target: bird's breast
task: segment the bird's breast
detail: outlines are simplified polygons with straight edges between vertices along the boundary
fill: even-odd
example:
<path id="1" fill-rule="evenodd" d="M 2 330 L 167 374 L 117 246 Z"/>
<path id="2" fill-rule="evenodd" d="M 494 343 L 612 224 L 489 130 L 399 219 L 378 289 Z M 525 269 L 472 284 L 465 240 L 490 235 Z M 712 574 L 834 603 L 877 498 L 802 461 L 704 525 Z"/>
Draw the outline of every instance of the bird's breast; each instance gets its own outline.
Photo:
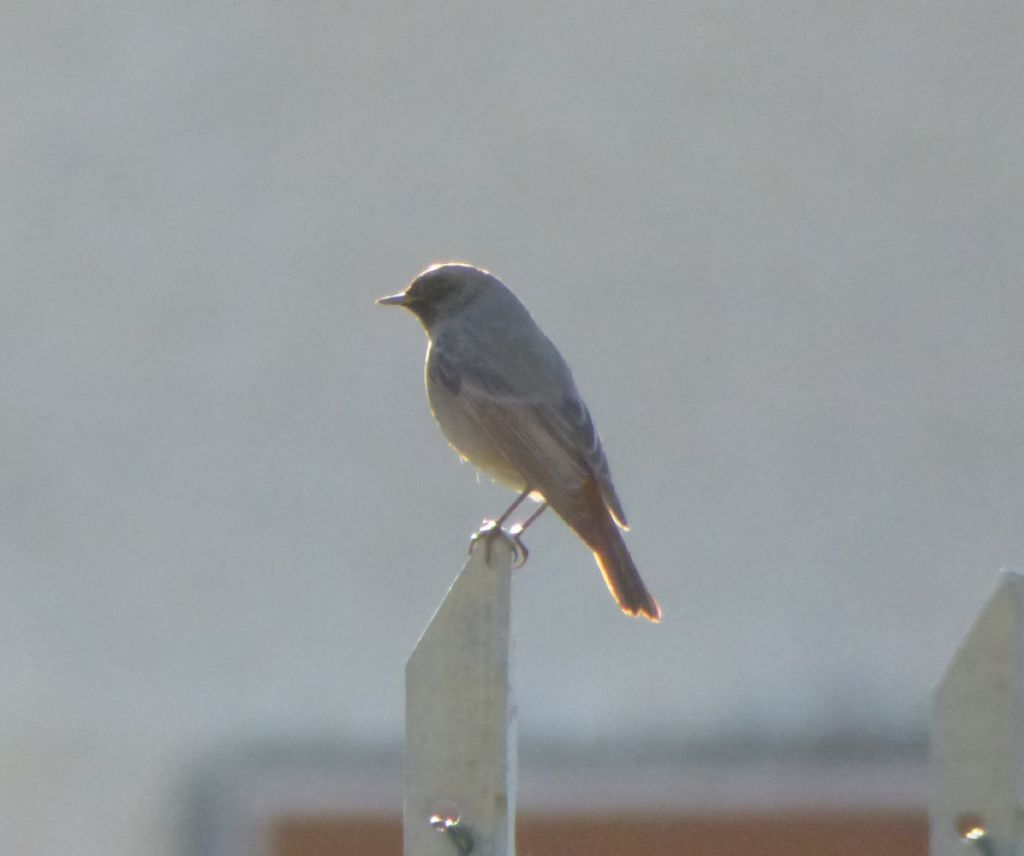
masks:
<path id="1" fill-rule="evenodd" d="M 454 392 L 439 379 L 432 377 L 428 363 L 425 374 L 426 390 L 432 413 L 452 448 L 463 458 L 494 479 L 516 490 L 523 490 L 526 485 L 520 473 L 510 465 L 486 427 L 481 424 L 474 408 L 470 406 L 462 392 Z"/>

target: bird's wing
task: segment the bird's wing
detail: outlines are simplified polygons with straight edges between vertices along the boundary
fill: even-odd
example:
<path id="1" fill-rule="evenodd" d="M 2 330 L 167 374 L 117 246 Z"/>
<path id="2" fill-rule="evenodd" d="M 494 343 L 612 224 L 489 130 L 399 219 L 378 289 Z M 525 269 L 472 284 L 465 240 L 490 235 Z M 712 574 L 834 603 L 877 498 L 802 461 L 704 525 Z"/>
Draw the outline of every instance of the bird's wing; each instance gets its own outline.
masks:
<path id="1" fill-rule="evenodd" d="M 539 408 L 538 417 L 547 423 L 549 430 L 580 453 L 589 471 L 594 477 L 605 503 L 620 528 L 628 528 L 625 516 L 612 482 L 609 465 L 588 408 L 573 388 L 570 394 L 565 395 L 556 405 Z"/>
<path id="2" fill-rule="evenodd" d="M 617 523 L 623 528 L 627 527 L 625 516 L 613 486 L 606 457 L 588 409 L 578 394 L 568 368 L 556 351 L 552 351 L 554 358 L 541 368 L 520 362 L 510 371 L 504 370 L 485 357 L 483 349 L 474 349 L 475 360 L 458 351 L 454 340 L 441 336 L 434 342 L 429 370 L 452 393 L 486 432 L 512 466 L 522 474 L 528 483 L 545 495 L 556 485 L 575 490 L 591 476 L 595 479 L 606 505 Z"/>

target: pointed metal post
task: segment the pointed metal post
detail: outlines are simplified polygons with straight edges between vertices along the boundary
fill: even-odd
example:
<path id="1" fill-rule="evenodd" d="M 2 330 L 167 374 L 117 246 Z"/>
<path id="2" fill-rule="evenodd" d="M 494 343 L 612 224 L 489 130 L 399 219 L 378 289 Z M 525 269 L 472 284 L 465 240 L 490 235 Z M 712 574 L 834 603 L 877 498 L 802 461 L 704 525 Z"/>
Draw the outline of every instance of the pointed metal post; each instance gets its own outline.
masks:
<path id="1" fill-rule="evenodd" d="M 951 662 L 934 694 L 931 733 L 931 856 L 1015 856 L 1024 852 L 1024 647 L 1024 575 L 1013 572 L 1001 573 L 997 587 Z"/>
<path id="2" fill-rule="evenodd" d="M 495 537 L 490 542 L 490 564 L 486 559 L 486 542 L 479 541 L 415 648 L 406 666 L 406 736 L 404 832 L 404 856 L 514 856 L 516 741 L 509 677 L 510 643 L 510 584 L 512 547 L 504 537 Z"/>

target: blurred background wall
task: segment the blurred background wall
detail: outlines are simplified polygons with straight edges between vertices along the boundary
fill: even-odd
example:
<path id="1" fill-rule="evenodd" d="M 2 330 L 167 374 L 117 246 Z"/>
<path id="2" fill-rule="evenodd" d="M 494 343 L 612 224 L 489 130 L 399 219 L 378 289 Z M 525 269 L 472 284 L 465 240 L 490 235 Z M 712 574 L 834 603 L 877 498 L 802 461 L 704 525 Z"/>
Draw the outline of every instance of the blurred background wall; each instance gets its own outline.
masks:
<path id="1" fill-rule="evenodd" d="M 495 271 L 518 293 L 569 360 L 599 426 L 633 530 L 628 544 L 666 615 L 658 628 L 619 615 L 584 548 L 550 516 L 530 532 L 531 561 L 514 582 L 522 747 L 554 746 L 599 756 L 610 747 L 754 746 L 921 743 L 930 690 L 1001 568 L 1024 555 L 1022 287 L 1024 12 L 1018 3 L 961 3 L 405 4 L 122 2 L 2 4 L 0 401 L 0 846 L 10 854 L 188 853 L 185 793 L 207 759 L 238 746 L 323 741 L 360 752 L 401 748 L 403 661 L 463 559 L 467 534 L 510 499 L 446 450 L 422 396 L 423 336 L 413 318 L 372 305 L 434 260 L 464 258 Z"/>

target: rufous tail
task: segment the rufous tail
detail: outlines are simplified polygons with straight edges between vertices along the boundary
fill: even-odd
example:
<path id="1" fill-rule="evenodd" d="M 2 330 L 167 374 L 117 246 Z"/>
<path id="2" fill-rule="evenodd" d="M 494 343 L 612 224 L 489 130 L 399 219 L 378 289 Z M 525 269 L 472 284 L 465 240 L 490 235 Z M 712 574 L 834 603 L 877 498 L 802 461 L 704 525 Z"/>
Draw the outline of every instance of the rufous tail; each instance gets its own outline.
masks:
<path id="1" fill-rule="evenodd" d="M 600 532 L 597 538 L 587 538 L 609 590 L 624 613 L 642 616 L 653 622 L 659 622 L 661 618 L 661 609 L 646 587 L 629 553 L 620 531 L 609 514 L 606 525 L 599 526 Z"/>
<path id="2" fill-rule="evenodd" d="M 545 497 L 552 507 L 591 549 L 610 592 L 624 613 L 642 616 L 653 622 L 661 621 L 661 609 L 646 587 L 630 555 L 618 526 L 612 516 L 594 479 L 590 478 L 577 491 L 560 493 L 553 491 L 545 492 Z"/>

